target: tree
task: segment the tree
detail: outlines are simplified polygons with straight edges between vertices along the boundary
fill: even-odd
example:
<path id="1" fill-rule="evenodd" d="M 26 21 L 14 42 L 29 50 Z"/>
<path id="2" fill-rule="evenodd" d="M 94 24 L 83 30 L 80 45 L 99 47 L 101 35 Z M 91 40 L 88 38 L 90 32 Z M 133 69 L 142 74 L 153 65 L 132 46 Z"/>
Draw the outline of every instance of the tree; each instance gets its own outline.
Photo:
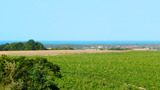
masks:
<path id="1" fill-rule="evenodd" d="M 59 50 L 67 50 L 67 47 L 63 46 L 59 48 L 61 49 Z"/>
<path id="2" fill-rule="evenodd" d="M 8 44 L 8 43 L 4 45 L 0 45 L 0 51 L 14 50 L 46 50 L 46 49 L 43 44 L 39 43 L 41 42 L 36 42 L 33 40 L 29 40 L 28 42 L 24 42 L 24 43 L 21 42 Z"/>

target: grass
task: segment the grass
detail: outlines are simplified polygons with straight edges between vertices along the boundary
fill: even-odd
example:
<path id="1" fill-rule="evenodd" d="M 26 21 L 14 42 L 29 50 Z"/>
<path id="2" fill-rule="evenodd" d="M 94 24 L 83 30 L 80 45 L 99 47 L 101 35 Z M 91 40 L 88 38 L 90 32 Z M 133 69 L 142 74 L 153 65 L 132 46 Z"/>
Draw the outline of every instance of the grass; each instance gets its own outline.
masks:
<path id="1" fill-rule="evenodd" d="M 158 90 L 160 87 L 159 82 L 160 84 L 160 51 L 133 51 L 131 52 L 116 52 L 104 53 L 84 54 L 71 55 L 55 56 L 45 56 L 48 60 L 53 62 L 54 64 L 58 64 L 61 68 L 61 73 L 62 71 L 63 78 L 59 79 L 56 79 L 55 81 L 60 89 L 63 90 L 69 89 L 70 90 L 98 90 L 96 89 L 103 90 L 114 90 L 112 89 L 119 90 L 128 90 L 151 89 Z M 29 58 L 33 58 L 36 56 L 32 56 Z"/>

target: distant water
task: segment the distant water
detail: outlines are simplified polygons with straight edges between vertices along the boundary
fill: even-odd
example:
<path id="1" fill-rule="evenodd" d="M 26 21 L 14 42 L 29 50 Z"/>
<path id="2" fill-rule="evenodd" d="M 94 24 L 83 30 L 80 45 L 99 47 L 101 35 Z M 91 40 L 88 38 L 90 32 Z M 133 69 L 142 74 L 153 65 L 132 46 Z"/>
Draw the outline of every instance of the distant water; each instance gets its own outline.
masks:
<path id="1" fill-rule="evenodd" d="M 77 44 L 81 45 L 86 44 L 160 44 L 160 41 L 37 41 L 40 42 L 45 45 L 48 44 Z M 0 45 L 8 43 L 19 42 L 27 42 L 25 41 L 0 41 Z"/>

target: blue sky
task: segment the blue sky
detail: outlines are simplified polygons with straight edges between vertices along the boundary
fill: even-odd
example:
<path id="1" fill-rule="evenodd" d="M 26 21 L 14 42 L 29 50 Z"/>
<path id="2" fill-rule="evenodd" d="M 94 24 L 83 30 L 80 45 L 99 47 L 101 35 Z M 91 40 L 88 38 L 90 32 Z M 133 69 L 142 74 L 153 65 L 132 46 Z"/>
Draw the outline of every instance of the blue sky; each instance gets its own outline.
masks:
<path id="1" fill-rule="evenodd" d="M 0 0 L 0 40 L 26 40 L 30 39 L 39 40 L 47 40 L 66 41 L 64 40 L 71 41 L 80 40 L 84 41 L 91 40 L 104 40 L 128 40 L 126 41 L 135 40 L 160 40 L 160 0 Z"/>

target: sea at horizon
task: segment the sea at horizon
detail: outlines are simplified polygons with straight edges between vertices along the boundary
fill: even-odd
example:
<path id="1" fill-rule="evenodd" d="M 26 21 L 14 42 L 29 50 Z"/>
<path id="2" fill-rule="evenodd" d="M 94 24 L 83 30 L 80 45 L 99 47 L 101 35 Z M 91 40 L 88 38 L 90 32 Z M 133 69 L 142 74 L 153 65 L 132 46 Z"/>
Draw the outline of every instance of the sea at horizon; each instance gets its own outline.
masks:
<path id="1" fill-rule="evenodd" d="M 52 44 L 77 44 L 81 45 L 88 44 L 160 44 L 160 41 L 37 41 L 40 42 L 45 45 Z M 8 43 L 21 42 L 28 42 L 26 41 L 0 41 L 0 45 Z"/>

